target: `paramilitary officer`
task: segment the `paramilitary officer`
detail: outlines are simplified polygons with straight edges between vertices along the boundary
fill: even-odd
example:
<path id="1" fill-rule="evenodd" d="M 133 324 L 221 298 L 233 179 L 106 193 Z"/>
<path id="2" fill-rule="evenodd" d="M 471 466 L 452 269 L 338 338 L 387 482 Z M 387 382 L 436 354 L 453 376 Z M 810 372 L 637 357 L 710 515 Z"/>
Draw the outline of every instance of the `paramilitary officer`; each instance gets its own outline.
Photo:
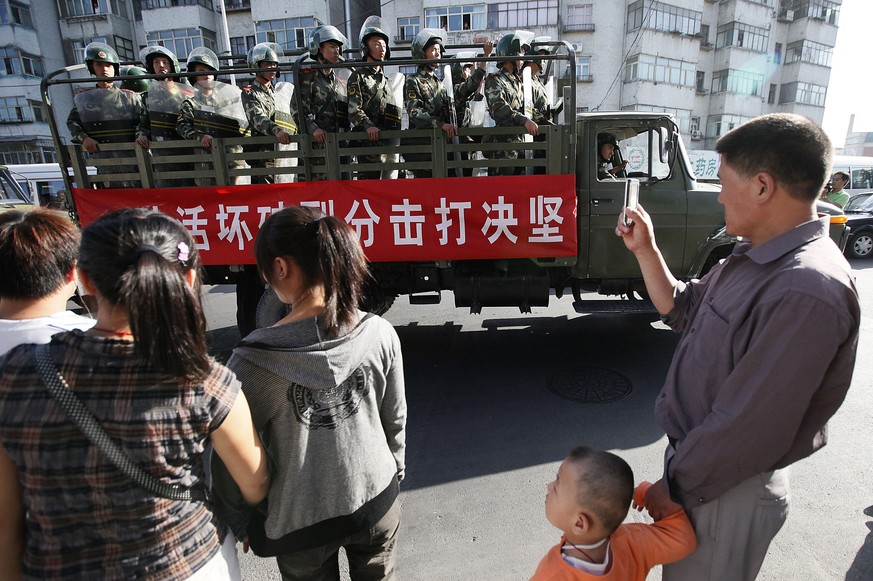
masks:
<path id="1" fill-rule="evenodd" d="M 313 149 L 322 149 L 327 139 L 327 134 L 347 131 L 349 126 L 347 89 L 345 81 L 331 68 L 309 69 L 304 62 L 301 67 L 298 82 L 298 93 L 292 101 L 292 107 L 295 111 L 298 124 L 313 137 Z M 342 51 L 348 40 L 338 29 L 330 25 L 324 25 L 314 29 L 308 39 L 310 59 L 320 64 L 335 64 L 343 60 Z M 326 179 L 327 175 L 324 171 L 324 158 L 316 155 L 304 161 L 312 168 L 310 175 L 313 181 Z M 300 102 L 299 111 L 293 106 Z"/>
<path id="2" fill-rule="evenodd" d="M 473 101 L 481 101 L 485 97 L 480 91 L 486 76 L 487 62 L 483 61 L 475 65 L 471 62 L 464 62 L 463 58 L 476 57 L 476 52 L 463 52 L 457 54 L 458 62 L 452 63 L 452 72 L 454 96 L 454 102 L 456 109 L 459 128 L 468 128 L 472 126 L 472 116 L 471 105 Z M 488 57 L 492 54 L 494 45 L 490 38 L 483 43 L 483 56 Z M 474 137 L 466 135 L 458 137 L 460 142 L 469 144 L 481 141 L 481 137 Z M 471 151 L 466 153 L 466 159 L 474 160 L 477 152 Z M 463 174 L 468 177 L 472 175 L 472 168 L 463 168 Z"/>
<path id="3" fill-rule="evenodd" d="M 204 47 L 196 47 L 189 55 L 187 62 L 187 72 L 192 73 L 189 77 L 194 89 L 193 97 L 183 102 L 176 124 L 176 132 L 185 139 L 198 140 L 204 149 L 211 150 L 214 138 L 240 137 L 248 133 L 246 129 L 247 119 L 242 105 L 240 89 L 236 86 L 216 81 L 215 74 L 218 70 L 218 59 L 214 52 Z M 204 155 L 209 155 L 210 161 L 197 162 L 194 168 L 205 173 L 213 172 L 210 153 L 200 151 Z M 216 179 L 210 175 L 205 175 L 194 179 L 198 186 L 215 185 Z M 244 165 L 243 160 L 231 160 L 227 162 L 230 169 L 241 169 Z M 242 145 L 226 146 L 227 153 L 242 153 Z M 234 186 L 239 183 L 239 175 L 230 180 Z"/>
<path id="4" fill-rule="evenodd" d="M 262 69 L 256 74 L 252 83 L 243 89 L 242 100 L 252 136 L 274 136 L 280 144 L 287 145 L 291 143 L 290 134 L 297 133 L 297 128 L 291 116 L 290 102 L 277 98 L 272 83 L 280 74 L 275 70 L 283 54 L 278 44 L 270 42 L 256 44 L 249 52 L 247 58 L 248 67 Z M 253 168 L 274 168 L 277 162 L 274 157 L 267 159 L 249 159 L 248 163 Z M 245 146 L 246 152 L 275 152 L 275 144 L 262 144 Z M 273 175 L 252 175 L 250 183 L 274 183 L 275 179 Z"/>
<path id="5" fill-rule="evenodd" d="M 552 108 L 547 95 L 546 90 L 541 80 L 540 75 L 544 68 L 542 56 L 550 53 L 547 49 L 534 47 L 527 51 L 526 56 L 530 59 L 525 61 L 524 66 L 531 69 L 532 106 L 533 120 L 539 127 L 545 125 L 552 125 Z M 544 159 L 546 155 L 545 150 L 535 150 L 534 158 Z M 545 174 L 546 167 L 536 167 L 533 174 Z M 543 132 L 535 137 L 535 141 L 545 141 L 546 136 Z"/>
<path id="6" fill-rule="evenodd" d="M 420 64 L 416 74 L 406 79 L 404 90 L 406 110 L 408 115 L 410 129 L 426 129 L 441 128 L 447 139 L 451 139 L 457 135 L 457 126 L 452 122 L 451 99 L 443 83 L 436 78 L 433 64 Z M 418 33 L 412 43 L 412 58 L 434 60 L 441 59 L 446 31 L 425 28 Z M 413 162 L 431 161 L 431 153 L 408 153 L 404 155 L 405 161 Z M 431 144 L 431 137 L 416 137 L 403 140 L 406 144 L 413 145 Z M 414 177 L 433 177 L 432 169 L 413 169 Z"/>
<path id="7" fill-rule="evenodd" d="M 194 90 L 181 78 L 163 77 L 154 80 L 143 98 L 148 114 L 143 133 L 149 140 L 158 142 L 177 141 L 181 139 L 175 129 L 176 121 L 183 102 L 193 96 Z M 164 163 L 164 159 L 171 159 L 176 156 L 190 154 L 188 150 L 177 148 L 160 148 L 153 150 L 155 164 L 155 179 L 157 187 L 181 187 L 195 185 L 192 179 L 165 177 L 166 172 L 188 171 L 192 169 L 191 164 L 174 162 Z M 164 75 L 182 72 L 178 60 L 173 52 L 163 46 L 151 45 L 143 48 L 140 52 L 140 60 L 149 74 Z"/>
<path id="8" fill-rule="evenodd" d="M 85 59 L 88 69 L 97 79 L 97 87 L 75 94 L 73 107 L 66 122 L 74 143 L 79 143 L 94 159 L 117 158 L 131 158 L 134 154 L 130 151 L 101 151 L 99 145 L 135 142 L 143 147 L 148 147 L 148 139 L 140 135 L 146 113 L 139 94 L 116 87 L 112 82 L 101 79 L 119 76 L 119 59 L 115 49 L 101 42 L 93 42 L 85 47 Z M 133 165 L 97 165 L 98 174 L 138 173 L 137 167 Z M 117 188 L 138 186 L 136 181 L 113 181 L 102 184 L 102 187 Z"/>
<path id="9" fill-rule="evenodd" d="M 372 65 L 354 70 L 348 84 L 349 118 L 354 131 L 366 132 L 369 141 L 357 141 L 356 146 L 377 145 L 380 138 L 380 131 L 400 129 L 400 104 L 394 102 L 393 90 L 381 66 Z M 390 56 L 388 29 L 379 17 L 371 16 L 363 24 L 359 37 L 359 46 L 363 60 L 369 62 L 389 60 Z M 374 155 L 358 154 L 358 163 L 375 164 L 383 161 L 382 156 L 378 154 Z M 382 171 L 376 170 L 357 171 L 357 179 L 379 179 Z"/>
<path id="10" fill-rule="evenodd" d="M 523 112 L 524 108 L 522 84 L 519 74 L 522 62 L 520 58 L 529 48 L 534 36 L 531 32 L 518 30 L 503 36 L 499 41 L 496 50 L 497 57 L 508 57 L 504 61 L 497 61 L 500 71 L 487 77 L 485 83 L 485 95 L 491 117 L 497 127 L 513 127 L 524 126 L 528 133 L 534 136 L 538 135 L 538 126 L 535 121 L 525 116 Z M 518 149 L 502 149 L 495 151 L 484 151 L 485 157 L 493 160 L 518 158 Z M 504 135 L 494 136 L 490 135 L 483 138 L 483 143 L 518 143 L 522 141 L 522 135 Z M 523 168 L 502 167 L 489 167 L 489 175 L 513 175 Z"/>

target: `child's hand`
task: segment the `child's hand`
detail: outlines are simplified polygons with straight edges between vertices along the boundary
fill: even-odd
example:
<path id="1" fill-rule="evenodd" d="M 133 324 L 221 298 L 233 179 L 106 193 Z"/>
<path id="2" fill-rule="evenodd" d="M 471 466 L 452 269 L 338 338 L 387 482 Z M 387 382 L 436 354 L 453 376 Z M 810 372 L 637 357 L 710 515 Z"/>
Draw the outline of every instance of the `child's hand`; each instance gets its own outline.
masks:
<path id="1" fill-rule="evenodd" d="M 647 492 L 652 485 L 652 483 L 647 481 L 643 481 L 635 488 L 633 496 L 632 507 L 641 512 L 645 507 L 645 501 Z"/>

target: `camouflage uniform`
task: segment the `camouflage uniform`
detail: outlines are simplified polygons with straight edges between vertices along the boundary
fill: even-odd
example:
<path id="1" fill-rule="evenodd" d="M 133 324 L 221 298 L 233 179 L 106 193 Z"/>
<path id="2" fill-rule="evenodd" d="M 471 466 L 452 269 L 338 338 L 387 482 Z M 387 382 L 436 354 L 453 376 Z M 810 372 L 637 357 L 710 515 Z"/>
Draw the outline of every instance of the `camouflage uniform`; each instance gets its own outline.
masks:
<path id="1" fill-rule="evenodd" d="M 451 106 L 448 94 L 444 86 L 426 66 L 420 66 L 416 74 L 406 79 L 404 90 L 406 98 L 406 110 L 409 117 L 409 129 L 426 129 L 441 128 L 444 123 L 451 123 L 449 107 Z M 403 158 L 408 162 L 431 161 L 431 153 L 406 153 Z M 426 145 L 431 143 L 431 139 L 427 137 L 405 139 L 404 143 L 408 145 Z M 413 169 L 415 177 L 432 177 L 432 170 L 428 169 Z"/>
<path id="2" fill-rule="evenodd" d="M 336 133 L 349 130 L 349 122 L 347 88 L 345 83 L 333 69 L 305 69 L 301 67 L 298 82 L 298 90 L 300 94 L 301 110 L 297 111 L 297 98 L 292 99 L 292 105 L 297 123 L 311 135 L 320 129 L 328 133 Z M 323 170 L 324 162 L 323 157 L 313 157 L 304 161 L 312 166 L 311 180 L 315 181 L 323 180 L 327 177 Z M 322 149 L 323 145 L 312 141 L 312 149 Z"/>
<path id="3" fill-rule="evenodd" d="M 466 79 L 460 81 L 455 77 L 454 90 L 455 106 L 457 114 L 458 124 L 458 128 L 467 128 L 471 126 L 472 117 L 471 110 L 471 103 L 479 95 L 479 101 L 483 97 L 478 93 L 478 89 L 484 80 L 486 75 L 485 70 L 475 66 L 472 74 Z M 473 136 L 465 135 L 459 137 L 459 142 L 462 143 L 472 144 L 480 141 L 481 137 L 474 138 Z M 474 160 L 477 152 L 472 151 L 465 154 L 467 160 Z M 472 176 L 472 168 L 464 168 L 463 172 L 466 177 Z"/>
<path id="4" fill-rule="evenodd" d="M 533 120 L 538 126 L 547 125 L 552 125 L 551 116 L 551 107 L 547 97 L 545 88 L 538 75 L 531 74 L 532 97 L 533 113 Z M 537 159 L 544 159 L 546 156 L 546 152 L 541 150 L 536 150 L 532 156 Z M 545 142 L 547 136 L 542 133 L 534 137 L 534 141 L 541 142 Z M 533 173 L 536 174 L 546 174 L 546 168 L 542 167 L 535 167 Z"/>
<path id="5" fill-rule="evenodd" d="M 485 95 L 491 117 L 498 127 L 512 127 L 523 126 L 528 119 L 522 112 L 524 108 L 522 82 L 518 75 L 502 68 L 500 72 L 489 75 L 485 82 Z M 523 141 L 522 135 L 489 136 L 483 139 L 483 143 L 519 143 Z M 500 150 L 484 152 L 487 159 L 518 159 L 518 150 Z M 517 173 L 515 168 L 507 167 L 489 167 L 489 175 L 512 175 Z"/>
<path id="6" fill-rule="evenodd" d="M 181 139 L 175 128 L 177 118 L 183 102 L 193 97 L 194 93 L 193 88 L 185 83 L 155 79 L 151 82 L 148 92 L 143 95 L 143 99 L 147 115 L 145 125 L 139 134 L 147 136 L 151 141 L 163 142 L 168 141 L 176 141 Z M 184 187 L 193 185 L 193 179 L 168 179 L 160 177 L 160 171 L 156 171 L 155 180 L 156 187 Z M 166 171 L 188 171 L 192 169 L 190 163 L 161 163 L 156 165 L 156 169 Z M 172 157 L 180 155 L 189 155 L 190 151 L 183 148 L 154 150 L 153 155 L 164 157 Z"/>
<path id="7" fill-rule="evenodd" d="M 364 132 L 369 128 L 374 126 L 382 130 L 399 129 L 399 118 L 393 119 L 391 111 L 386 111 L 386 105 L 393 105 L 393 92 L 389 81 L 382 69 L 378 70 L 370 65 L 355 70 L 350 77 L 348 85 L 348 98 L 349 120 L 351 125 L 355 131 Z M 380 179 L 381 171 L 377 170 L 357 171 L 358 179 Z M 359 155 L 357 157 L 359 163 L 378 163 L 382 161 L 381 155 Z M 378 145 L 366 140 L 353 142 L 355 147 L 364 147 Z"/>
<path id="8" fill-rule="evenodd" d="M 98 87 L 78 93 L 74 98 L 74 107 L 70 112 L 66 123 L 74 143 L 83 143 L 87 136 L 100 143 L 133 143 L 147 122 L 147 114 L 139 94 L 113 86 L 106 88 Z M 98 173 L 139 173 L 136 165 L 122 165 L 106 168 L 98 167 Z M 98 151 L 91 156 L 98 159 L 113 158 L 126 158 L 135 154 L 131 151 Z M 134 187 L 139 184 L 135 181 L 112 181 L 101 187 L 116 188 Z"/>
<path id="9" fill-rule="evenodd" d="M 274 136 L 281 131 L 294 135 L 297 131 L 297 127 L 290 114 L 290 103 L 277 103 L 275 94 L 272 84 L 264 84 L 256 77 L 252 84 L 244 88 L 241 95 L 244 108 L 252 135 L 263 136 Z M 248 160 L 249 165 L 253 168 L 273 168 L 276 164 L 276 159 Z M 247 145 L 244 149 L 248 152 L 268 152 L 276 150 L 276 144 L 265 144 L 263 145 Z M 274 176 L 268 175 L 254 176 L 250 179 L 252 183 L 274 183 Z"/>
<path id="10" fill-rule="evenodd" d="M 176 132 L 185 139 L 199 140 L 204 133 L 217 138 L 226 137 L 238 137 L 249 134 L 245 128 L 246 118 L 241 99 L 241 92 L 238 87 L 214 81 L 212 92 L 203 90 L 200 83 L 194 84 L 195 95 L 183 103 L 177 119 Z M 215 178 L 202 177 L 194 179 L 198 186 L 206 186 L 215 185 Z M 232 160 L 228 162 L 229 169 L 241 169 L 245 166 L 243 160 Z M 199 170 L 212 170 L 212 162 L 196 162 L 195 167 Z M 225 148 L 228 153 L 242 153 L 242 145 L 236 145 Z M 211 156 L 211 153 L 198 148 L 200 154 Z M 239 184 L 239 176 L 231 180 L 233 185 Z"/>

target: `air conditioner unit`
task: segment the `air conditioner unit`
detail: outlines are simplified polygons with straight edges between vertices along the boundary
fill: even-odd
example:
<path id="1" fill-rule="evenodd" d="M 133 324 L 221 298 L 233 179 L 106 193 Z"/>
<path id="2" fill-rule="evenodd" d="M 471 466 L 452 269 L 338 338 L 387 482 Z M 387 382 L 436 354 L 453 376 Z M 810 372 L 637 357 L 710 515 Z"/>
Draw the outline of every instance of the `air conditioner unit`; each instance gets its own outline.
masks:
<path id="1" fill-rule="evenodd" d="M 790 9 L 786 9 L 781 11 L 777 19 L 778 21 L 787 22 L 794 22 L 795 11 Z"/>
<path id="2" fill-rule="evenodd" d="M 574 51 L 578 53 L 583 51 L 583 47 L 582 43 L 573 43 L 571 45 Z"/>
<path id="3" fill-rule="evenodd" d="M 701 131 L 697 130 L 692 130 L 691 133 L 691 139 L 694 140 L 699 140 L 703 137 Z"/>

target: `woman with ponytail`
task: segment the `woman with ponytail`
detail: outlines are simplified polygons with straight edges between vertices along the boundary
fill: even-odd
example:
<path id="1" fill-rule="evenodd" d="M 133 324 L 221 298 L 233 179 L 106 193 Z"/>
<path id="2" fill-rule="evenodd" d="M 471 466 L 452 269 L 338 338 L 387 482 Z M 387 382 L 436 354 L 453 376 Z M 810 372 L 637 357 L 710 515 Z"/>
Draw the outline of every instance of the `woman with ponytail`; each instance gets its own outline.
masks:
<path id="1" fill-rule="evenodd" d="M 235 348 L 228 365 L 240 379 L 251 407 L 253 418 L 270 456 L 273 479 L 265 511 L 256 511 L 247 528 L 233 527 L 241 537 L 247 534 L 251 548 L 260 556 L 275 556 L 284 580 L 339 579 L 338 550 L 344 546 L 352 580 L 395 579 L 395 548 L 400 519 L 397 490 L 404 473 L 406 407 L 400 344 L 392 325 L 380 317 L 360 311 L 361 288 L 367 274 L 366 259 L 354 230 L 343 221 L 308 207 L 290 207 L 271 215 L 260 228 L 255 247 L 258 270 L 280 299 L 292 308 L 275 326 L 254 330 Z"/>
<path id="2" fill-rule="evenodd" d="M 199 258 L 190 234 L 179 222 L 158 212 L 126 208 L 101 217 L 83 232 L 78 266 L 81 283 L 99 304 L 96 325 L 89 330 L 55 334 L 45 353 L 33 345 L 21 345 L 0 359 L 0 493 L 6 512 L 0 520 L 0 579 L 146 578 L 153 579 L 240 579 L 234 540 L 206 500 L 176 500 L 136 483 L 87 437 L 47 388 L 46 355 L 65 388 L 71 390 L 109 437 L 137 465 L 161 485 L 203 494 L 205 475 L 205 450 L 210 443 L 239 487 L 244 501 L 256 505 L 269 490 L 266 454 L 256 434 L 246 399 L 234 374 L 208 357 L 205 339 L 205 321 L 200 301 Z"/>

